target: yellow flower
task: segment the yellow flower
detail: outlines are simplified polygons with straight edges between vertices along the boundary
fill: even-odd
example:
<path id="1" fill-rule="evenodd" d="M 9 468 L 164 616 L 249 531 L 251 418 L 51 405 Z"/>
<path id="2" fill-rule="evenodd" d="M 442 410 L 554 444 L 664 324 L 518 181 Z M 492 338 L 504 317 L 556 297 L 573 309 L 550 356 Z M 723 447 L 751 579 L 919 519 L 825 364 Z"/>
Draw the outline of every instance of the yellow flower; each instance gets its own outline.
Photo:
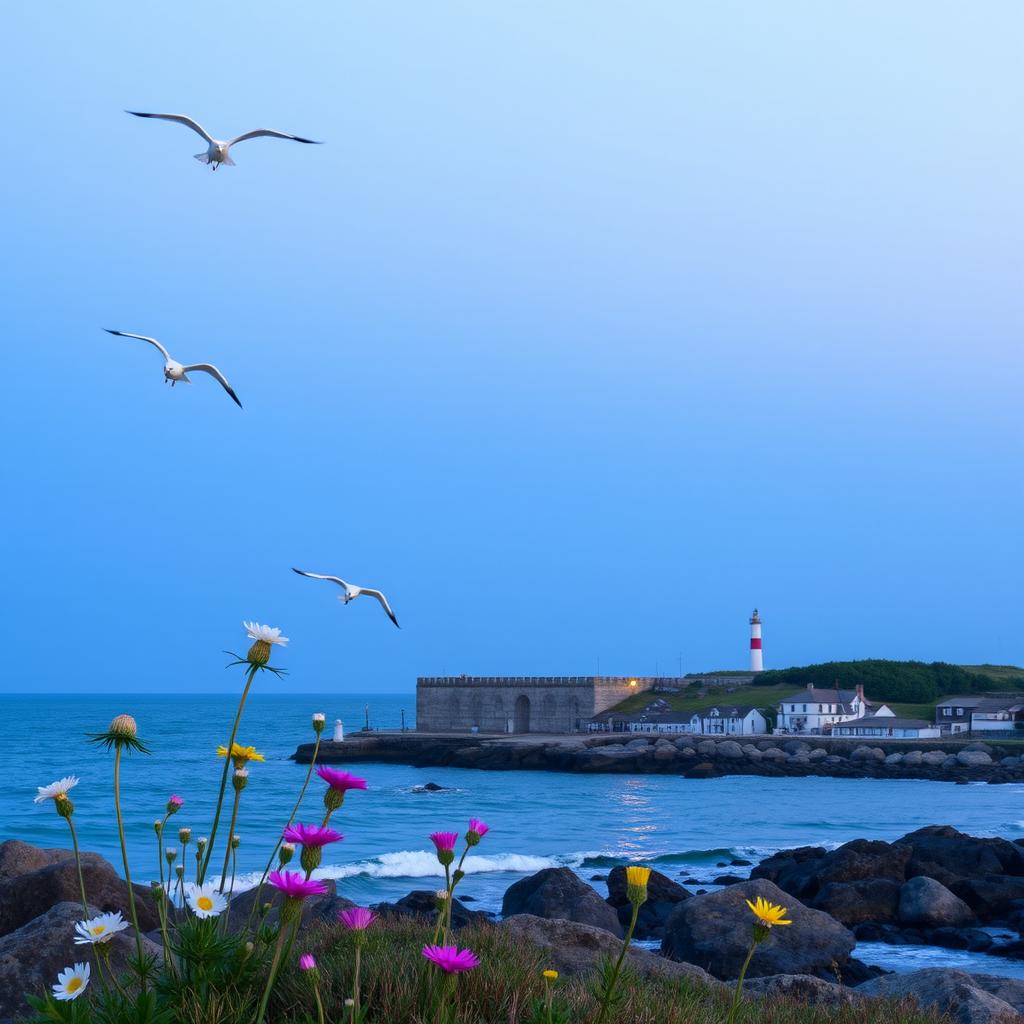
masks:
<path id="1" fill-rule="evenodd" d="M 642 866 L 628 866 L 626 870 L 627 884 L 632 886 L 645 887 L 648 883 L 651 872 L 651 868 Z"/>
<path id="2" fill-rule="evenodd" d="M 559 976 L 556 970 L 549 969 L 542 972 L 544 978 L 550 981 L 556 980 Z"/>
<path id="3" fill-rule="evenodd" d="M 250 761 L 264 761 L 266 757 L 256 751 L 255 747 L 251 746 L 242 746 L 236 742 L 232 744 L 231 753 L 231 757 L 235 764 L 235 768 L 240 768 Z M 217 756 L 222 757 L 227 756 L 227 748 L 222 745 L 217 748 Z"/>
<path id="4" fill-rule="evenodd" d="M 790 925 L 792 921 L 783 918 L 788 909 L 772 903 L 759 896 L 754 904 L 746 900 L 748 906 L 761 924 L 768 928 L 778 925 Z"/>

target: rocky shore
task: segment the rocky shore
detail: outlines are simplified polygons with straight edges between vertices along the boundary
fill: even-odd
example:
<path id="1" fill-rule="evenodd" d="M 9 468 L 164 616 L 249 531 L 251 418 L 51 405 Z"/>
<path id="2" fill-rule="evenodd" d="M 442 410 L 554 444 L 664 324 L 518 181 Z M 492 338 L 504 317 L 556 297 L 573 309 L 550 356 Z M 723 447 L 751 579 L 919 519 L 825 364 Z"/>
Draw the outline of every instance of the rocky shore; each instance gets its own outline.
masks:
<path id="1" fill-rule="evenodd" d="M 749 948 L 752 922 L 745 902 L 759 896 L 787 907 L 792 926 L 776 929 L 750 961 L 747 996 L 794 1000 L 831 1010 L 877 998 L 911 999 L 959 1024 L 1023 1024 L 1024 982 L 994 975 L 935 969 L 890 975 L 855 958 L 858 939 L 929 943 L 1024 958 L 1024 941 L 995 945 L 985 927 L 998 923 L 1019 933 L 1024 926 L 1024 842 L 967 836 L 948 826 L 930 826 L 891 843 L 856 840 L 835 850 L 807 846 L 780 852 L 753 867 L 750 878 L 697 894 L 662 873 L 652 872 L 636 937 L 660 940 L 660 952 L 636 947 L 630 954 L 630 966 L 639 977 L 661 976 L 712 989 L 734 982 Z M 57 969 L 73 959 L 72 924 L 82 916 L 72 855 L 68 850 L 44 850 L 13 840 L 0 844 L 0 1024 L 7 1024 L 24 1009 L 22 992 L 42 990 Z M 621 865 L 602 878 L 606 895 L 566 868 L 549 868 L 514 883 L 504 895 L 500 921 L 455 901 L 452 917 L 455 928 L 490 922 L 545 950 L 545 961 L 566 975 L 589 973 L 604 956 L 617 954 L 630 909 Z M 123 909 L 128 891 L 112 866 L 97 855 L 86 854 L 87 887 L 96 911 Z M 418 918 L 428 927 L 435 915 L 434 892 L 423 890 L 375 907 L 383 917 Z M 332 882 L 326 895 L 305 901 L 304 926 L 335 922 L 338 910 L 352 904 L 336 893 Z M 129 932 L 112 939 L 115 964 L 124 962 L 134 947 Z M 156 924 L 146 889 L 136 888 L 144 929 Z M 237 897 L 231 915 L 245 918 L 253 895 Z M 159 956 L 160 947 L 147 939 L 147 950 Z"/>
<path id="2" fill-rule="evenodd" d="M 861 741 L 777 736 L 719 739 L 697 736 L 662 737 L 621 735 L 484 737 L 480 736 L 374 732 L 350 736 L 343 742 L 322 742 L 317 761 L 324 763 L 377 762 L 406 764 L 419 767 L 451 767 L 493 770 L 550 770 L 574 772 L 675 774 L 697 779 L 739 774 L 772 777 L 825 776 L 843 778 L 925 779 L 934 781 L 1007 783 L 1024 781 L 1024 759 L 1014 744 L 954 741 Z M 302 744 L 292 758 L 306 764 L 312 756 L 313 744 Z"/>

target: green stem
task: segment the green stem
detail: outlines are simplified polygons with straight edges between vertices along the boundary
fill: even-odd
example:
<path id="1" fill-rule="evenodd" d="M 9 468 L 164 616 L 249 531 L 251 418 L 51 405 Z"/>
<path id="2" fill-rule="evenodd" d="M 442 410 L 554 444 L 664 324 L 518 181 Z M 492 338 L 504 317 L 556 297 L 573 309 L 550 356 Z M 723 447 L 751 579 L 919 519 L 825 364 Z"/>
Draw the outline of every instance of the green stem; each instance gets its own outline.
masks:
<path id="1" fill-rule="evenodd" d="M 360 979 L 361 957 L 361 937 L 357 935 L 355 947 L 353 992 L 353 1000 L 352 1013 L 350 1019 L 350 1024 L 355 1024 L 357 1014 L 360 1007 Z"/>
<path id="2" fill-rule="evenodd" d="M 129 910 L 135 934 L 142 992 L 146 992 L 146 984 L 145 975 L 141 973 L 144 962 L 144 956 L 141 933 L 138 922 L 134 893 L 130 872 L 128 856 L 120 802 L 120 765 L 122 749 L 121 743 L 117 743 L 115 748 L 114 781 L 115 810 L 128 895 Z"/>
<path id="3" fill-rule="evenodd" d="M 171 949 L 167 924 L 167 907 L 168 897 L 165 890 L 164 898 L 158 901 L 158 911 L 160 919 L 160 925 L 164 951 L 164 962 L 172 976 L 176 971 L 171 954 Z"/>
<path id="4" fill-rule="evenodd" d="M 446 881 L 446 889 L 447 895 L 444 908 L 442 910 L 443 929 L 442 930 L 442 945 L 447 945 L 450 925 L 450 914 L 453 886 L 451 878 L 450 865 L 444 865 Z"/>
<path id="5" fill-rule="evenodd" d="M 249 670 L 245 686 L 242 693 L 226 749 L 225 764 L 219 791 L 217 806 L 199 879 L 197 884 L 202 884 L 207 871 L 214 846 L 229 774 L 232 766 L 231 752 L 236 738 L 246 700 L 254 678 L 259 666 L 252 664 Z"/>
<path id="6" fill-rule="evenodd" d="M 546 992 L 545 995 L 545 1005 L 547 1021 L 547 1024 L 553 1024 L 552 1015 L 552 1007 L 553 993 L 552 986 L 549 980 L 545 979 Z"/>
<path id="7" fill-rule="evenodd" d="M 623 946 L 614 967 L 613 972 L 605 991 L 596 1024 L 603 1024 L 608 1012 L 624 959 L 628 950 L 636 924 L 641 903 L 634 902 L 630 924 L 623 942 Z"/>
<path id="8" fill-rule="evenodd" d="M 756 937 L 743 964 L 738 978 L 726 1024 L 734 1024 L 736 1013 L 739 1007 L 742 989 L 746 973 L 758 944 Z"/>
<path id="9" fill-rule="evenodd" d="M 319 991 L 319 987 L 314 985 L 314 994 L 317 1006 L 318 1024 L 325 1024 L 325 1019 L 323 1005 Z"/>
<path id="10" fill-rule="evenodd" d="M 71 835 L 78 876 L 80 890 L 80 894 L 85 918 L 89 918 L 89 913 L 79 848 L 78 844 L 76 830 L 70 815 L 67 819 Z"/>
<path id="11" fill-rule="evenodd" d="M 279 930 L 267 981 L 254 1022 L 254 1024 L 262 1024 L 272 990 L 280 965 L 286 929 L 282 926 Z"/>
<path id="12" fill-rule="evenodd" d="M 228 874 L 228 869 L 232 851 L 232 842 L 236 825 L 241 793 L 241 789 L 236 789 L 234 796 L 231 819 L 230 823 L 223 867 L 218 891 L 223 893 Z"/>

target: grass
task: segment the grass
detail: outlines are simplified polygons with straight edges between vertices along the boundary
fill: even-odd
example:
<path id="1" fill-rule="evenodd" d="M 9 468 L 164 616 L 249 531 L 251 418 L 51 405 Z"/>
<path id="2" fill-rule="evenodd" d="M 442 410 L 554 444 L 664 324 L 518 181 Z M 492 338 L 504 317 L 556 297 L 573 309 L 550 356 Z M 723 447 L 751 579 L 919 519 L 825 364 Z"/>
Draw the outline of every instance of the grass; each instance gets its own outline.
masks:
<path id="1" fill-rule="evenodd" d="M 647 691 L 631 695 L 614 708 L 615 712 L 629 713 L 642 710 L 649 704 L 659 699 L 664 700 L 674 712 L 699 711 L 728 704 L 746 704 L 762 709 L 773 709 L 783 697 L 794 691 L 791 685 L 780 684 L 773 686 L 738 686 L 731 692 L 726 692 L 726 688 L 703 691 L 705 695 L 697 696 L 697 691 L 685 690 L 679 694 L 657 693 Z"/>
<path id="2" fill-rule="evenodd" d="M 966 671 L 987 676 L 1000 682 L 1017 685 L 1024 687 L 1024 668 L 1008 665 L 1001 665 L 981 664 L 979 665 L 965 665 L 959 666 Z"/>
<path id="3" fill-rule="evenodd" d="M 525 944 L 499 927 L 487 924 L 471 926 L 457 933 L 459 947 L 470 947 L 481 957 L 482 966 L 457 978 L 457 1024 L 541 1024 L 546 1018 L 534 1015 L 543 991 L 541 971 L 550 965 L 541 949 Z M 414 921 L 377 921 L 367 932 L 363 953 L 363 1003 L 368 1009 L 366 1024 L 434 1024 L 434 1014 L 424 1011 L 424 988 L 432 977 L 419 953 L 431 929 Z M 727 1014 L 729 994 L 670 979 L 641 979 L 624 973 L 623 999 L 609 1018 L 609 1024 L 721 1024 Z M 939 1019 L 894 1002 L 871 1003 L 861 1007 L 818 1009 L 779 999 L 746 1001 L 737 1020 L 749 1024 L 933 1024 Z M 301 952 L 315 953 L 321 975 L 321 992 L 329 1020 L 341 1024 L 343 999 L 351 993 L 352 935 L 337 926 L 320 925 L 301 935 Z M 270 1019 L 277 1024 L 302 1024 L 315 1019 L 315 1006 L 306 981 L 293 971 L 283 977 L 271 1005 Z M 587 978 L 561 977 L 556 984 L 556 1004 L 573 1024 L 593 1024 L 598 1006 Z M 186 1024 L 211 1024 L 208 1008 Z M 212 1024 L 235 1024 L 227 1016 Z"/>

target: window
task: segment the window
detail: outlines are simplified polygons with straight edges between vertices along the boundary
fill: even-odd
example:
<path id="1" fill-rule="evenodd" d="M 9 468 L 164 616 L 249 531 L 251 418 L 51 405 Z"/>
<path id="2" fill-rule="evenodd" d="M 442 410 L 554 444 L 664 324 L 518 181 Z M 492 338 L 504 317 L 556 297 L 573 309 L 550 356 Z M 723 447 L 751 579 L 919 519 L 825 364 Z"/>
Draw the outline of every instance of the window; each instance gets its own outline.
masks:
<path id="1" fill-rule="evenodd" d="M 803 713 L 806 713 L 807 711 L 807 706 L 805 703 L 802 707 Z"/>
<path id="2" fill-rule="evenodd" d="M 821 704 L 818 705 L 818 710 L 819 714 L 823 712 L 824 708 L 825 707 Z"/>

